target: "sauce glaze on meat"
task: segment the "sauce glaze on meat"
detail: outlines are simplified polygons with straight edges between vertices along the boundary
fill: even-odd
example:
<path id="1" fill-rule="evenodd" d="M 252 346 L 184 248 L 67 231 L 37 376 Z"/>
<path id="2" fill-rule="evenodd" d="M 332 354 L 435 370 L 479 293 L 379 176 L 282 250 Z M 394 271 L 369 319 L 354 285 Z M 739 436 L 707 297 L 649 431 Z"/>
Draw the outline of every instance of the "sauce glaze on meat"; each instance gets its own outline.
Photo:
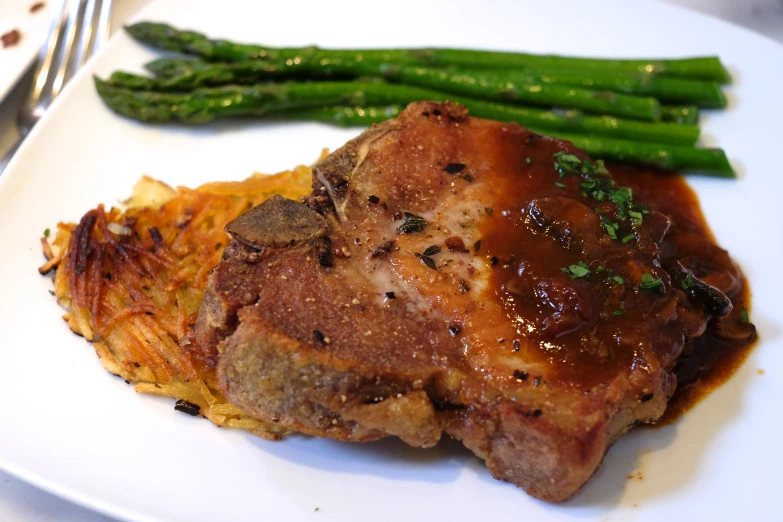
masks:
<path id="1" fill-rule="evenodd" d="M 726 253 L 714 244 L 702 222 L 694 199 L 682 209 L 675 203 L 693 196 L 680 181 L 653 182 L 652 174 L 611 167 L 617 179 L 568 142 L 540 136 L 517 125 L 470 117 L 463 107 L 450 103 L 416 102 L 397 118 L 374 126 L 314 166 L 313 193 L 301 203 L 273 197 L 227 227 L 234 239 L 211 274 L 195 329 L 195 347 L 216 364 L 221 391 L 232 402 L 258 418 L 300 432 L 347 441 L 368 441 L 393 435 L 413 446 L 430 447 L 447 433 L 484 459 L 494 477 L 515 483 L 537 498 L 559 502 L 575 494 L 596 471 L 608 447 L 629 428 L 659 420 L 676 388 L 675 364 L 699 347 L 691 340 L 706 337 L 740 345 L 756 335 L 751 324 L 742 321 L 742 277 Z"/>
<path id="2" fill-rule="evenodd" d="M 681 177 L 619 164 L 608 165 L 617 187 L 630 187 L 634 200 L 647 208 L 639 228 L 616 218 L 615 202 L 590 198 L 589 187 L 582 190 L 581 198 L 572 197 L 586 179 L 569 173 L 553 183 L 552 168 L 558 144 L 532 136 L 528 147 L 518 149 L 519 155 L 507 154 L 504 163 L 495 167 L 517 173 L 497 177 L 499 199 L 481 224 L 481 253 L 493 268 L 491 286 L 512 321 L 523 348 L 537 352 L 527 357 L 544 357 L 558 372 L 548 372 L 549 380 L 559 376 L 563 384 L 591 388 L 624 367 L 657 359 L 663 366 L 675 362 L 680 390 L 666 420 L 672 419 L 703 392 L 728 378 L 755 338 L 755 328 L 747 321 L 748 295 L 742 275 L 727 253 L 716 244 L 699 208 L 698 199 Z M 701 294 L 691 294 L 694 279 L 729 298 L 731 312 L 718 316 Z M 603 226 L 601 215 L 619 224 L 613 240 Z M 651 289 L 639 288 L 646 273 L 663 284 Z M 567 268 L 581 262 L 589 274 L 574 278 Z M 533 200 L 526 199 L 520 194 L 536 194 Z M 684 282 L 683 273 L 693 275 Z"/>

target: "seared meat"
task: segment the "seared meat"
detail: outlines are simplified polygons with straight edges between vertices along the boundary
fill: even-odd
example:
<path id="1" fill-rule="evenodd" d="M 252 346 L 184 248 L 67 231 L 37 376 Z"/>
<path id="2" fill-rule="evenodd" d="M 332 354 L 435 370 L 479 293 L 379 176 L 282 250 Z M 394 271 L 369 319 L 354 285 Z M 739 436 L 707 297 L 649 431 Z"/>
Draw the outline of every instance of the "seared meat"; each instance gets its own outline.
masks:
<path id="1" fill-rule="evenodd" d="M 618 190 L 611 198 L 588 185 L 599 178 L 607 190 L 613 186 L 598 167 L 592 180 L 556 168 L 557 158 L 594 165 L 569 143 L 538 136 L 519 126 L 469 117 L 465 108 L 449 103 L 420 102 L 410 105 L 400 117 L 369 129 L 315 166 L 312 194 L 302 203 L 273 197 L 227 227 L 234 238 L 211 276 L 196 327 L 196 347 L 216 363 L 222 392 L 234 403 L 263 420 L 312 435 L 351 441 L 368 441 L 392 435 L 420 448 L 435 445 L 445 430 L 485 460 L 492 476 L 515 483 L 537 498 L 558 502 L 573 496 L 595 471 L 612 441 L 636 423 L 657 420 L 677 385 L 671 371 L 688 337 L 702 334 L 710 314 L 673 284 L 656 256 L 669 224 L 665 217 L 644 211 L 647 222 L 630 222 L 629 212 L 641 214 L 642 207 L 623 206 L 630 195 Z M 719 281 L 709 281 L 710 289 L 719 292 Z"/>

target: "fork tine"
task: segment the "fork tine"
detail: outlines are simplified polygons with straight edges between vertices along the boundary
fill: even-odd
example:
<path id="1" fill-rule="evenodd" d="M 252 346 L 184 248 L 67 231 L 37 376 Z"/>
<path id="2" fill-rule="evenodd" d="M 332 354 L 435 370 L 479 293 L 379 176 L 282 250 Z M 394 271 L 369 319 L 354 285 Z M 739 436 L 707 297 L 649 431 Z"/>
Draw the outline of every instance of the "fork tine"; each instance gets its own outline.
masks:
<path id="1" fill-rule="evenodd" d="M 57 70 L 52 86 L 49 102 L 58 95 L 67 78 L 66 73 L 69 67 L 69 62 L 72 58 L 73 54 L 73 48 L 77 33 L 77 29 L 79 24 L 79 15 L 82 8 L 82 0 L 66 0 L 69 5 L 65 28 L 65 36 L 60 51 L 57 55 L 55 63 Z"/>
<path id="2" fill-rule="evenodd" d="M 112 0 L 100 0 L 100 9 L 96 27 L 94 32 L 95 36 L 92 48 L 90 52 L 92 54 L 105 44 L 108 40 L 110 35 L 110 15 L 112 4 Z"/>
<path id="3" fill-rule="evenodd" d="M 82 60 L 85 62 L 105 43 L 109 35 L 109 26 L 110 22 L 109 18 L 111 6 L 111 0 L 88 0 L 88 5 L 87 9 L 92 11 L 89 15 L 86 12 L 84 23 L 89 23 L 88 33 L 83 31 L 84 36 L 83 45 L 83 53 Z"/>
<path id="4" fill-rule="evenodd" d="M 98 6 L 95 4 L 100 0 L 86 0 L 84 7 L 83 14 L 80 21 L 80 30 L 77 34 L 77 39 L 76 50 L 72 62 L 69 67 L 65 81 L 67 81 L 75 72 L 79 70 L 85 61 L 89 58 L 93 40 L 95 23 L 98 17 L 96 12 Z"/>
<path id="5" fill-rule="evenodd" d="M 59 15 L 54 18 L 45 44 L 40 50 L 34 74 L 33 86 L 19 113 L 17 120 L 21 136 L 14 145 L 0 160 L 0 175 L 4 171 L 10 160 L 28 133 L 58 95 L 64 85 L 108 38 L 111 4 L 111 0 L 61 0 Z"/>
<path id="6" fill-rule="evenodd" d="M 58 50 L 62 45 L 62 41 L 65 31 L 68 9 L 68 0 L 62 0 L 59 15 L 53 18 L 52 24 L 47 41 L 40 51 L 34 74 L 34 85 L 26 101 L 25 106 L 20 113 L 20 124 L 22 132 L 26 132 L 33 123 L 28 121 L 21 121 L 23 115 L 28 115 L 35 118 L 40 117 L 40 113 L 45 109 L 48 104 L 41 105 L 42 98 L 50 98 L 50 92 L 56 70 L 55 59 Z"/>

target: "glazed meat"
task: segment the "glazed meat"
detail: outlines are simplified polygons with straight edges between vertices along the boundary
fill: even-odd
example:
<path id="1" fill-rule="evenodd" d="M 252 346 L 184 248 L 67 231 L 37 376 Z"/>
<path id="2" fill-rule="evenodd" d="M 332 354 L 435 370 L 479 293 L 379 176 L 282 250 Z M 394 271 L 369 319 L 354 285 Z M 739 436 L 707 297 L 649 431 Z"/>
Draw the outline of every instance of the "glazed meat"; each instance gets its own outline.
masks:
<path id="1" fill-rule="evenodd" d="M 702 334 L 711 315 L 728 313 L 732 307 L 718 281 L 706 282 L 679 260 L 660 257 L 670 219 L 635 202 L 632 192 L 614 183 L 604 168 L 569 143 L 540 136 L 517 125 L 472 118 L 460 105 L 419 101 L 409 106 L 398 118 L 373 127 L 315 166 L 312 194 L 300 203 L 276 196 L 235 220 L 227 228 L 233 239 L 211 276 L 195 329 L 195 347 L 216 367 L 225 397 L 258 418 L 311 435 L 349 441 L 368 441 L 395 435 L 412 446 L 430 447 L 447 432 L 485 461 L 492 475 L 520 486 L 536 498 L 558 502 L 573 496 L 596 470 L 611 442 L 635 424 L 659 419 L 675 389 L 674 365 L 688 339 Z"/>

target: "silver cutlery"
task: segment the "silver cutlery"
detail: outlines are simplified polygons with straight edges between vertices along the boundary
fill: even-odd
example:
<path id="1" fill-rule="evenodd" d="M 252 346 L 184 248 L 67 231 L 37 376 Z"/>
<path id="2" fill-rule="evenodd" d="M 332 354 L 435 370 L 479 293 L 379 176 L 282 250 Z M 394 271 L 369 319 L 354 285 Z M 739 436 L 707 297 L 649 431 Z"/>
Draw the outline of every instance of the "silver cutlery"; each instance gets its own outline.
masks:
<path id="1" fill-rule="evenodd" d="M 54 17 L 47 41 L 41 49 L 37 60 L 32 87 L 18 114 L 17 121 L 20 137 L 10 150 L 0 160 L 0 175 L 2 174 L 12 157 L 31 130 L 61 91 L 64 86 L 84 64 L 106 41 L 109 35 L 111 0 L 63 0 L 59 14 Z"/>

